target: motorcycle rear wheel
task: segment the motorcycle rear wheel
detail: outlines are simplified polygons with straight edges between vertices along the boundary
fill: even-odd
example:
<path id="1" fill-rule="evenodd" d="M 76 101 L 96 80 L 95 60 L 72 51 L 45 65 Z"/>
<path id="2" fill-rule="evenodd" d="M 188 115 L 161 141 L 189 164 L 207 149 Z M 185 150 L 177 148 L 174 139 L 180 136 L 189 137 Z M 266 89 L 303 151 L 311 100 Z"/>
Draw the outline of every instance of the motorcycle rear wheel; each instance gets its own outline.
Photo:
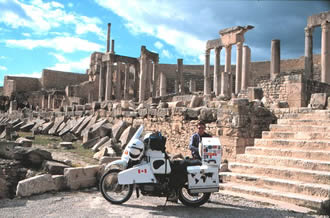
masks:
<path id="1" fill-rule="evenodd" d="M 99 187 L 104 198 L 108 201 L 113 204 L 121 204 L 127 201 L 131 196 L 133 192 L 133 185 L 122 185 L 118 184 L 118 173 L 122 170 L 116 169 L 111 169 L 102 176 L 100 182 Z"/>
<path id="2" fill-rule="evenodd" d="M 180 187 L 178 191 L 178 197 L 179 199 L 184 205 L 192 207 L 198 207 L 202 205 L 208 201 L 210 197 L 211 193 L 197 193 L 191 194 L 188 188 L 188 184 L 186 182 L 186 184 Z"/>

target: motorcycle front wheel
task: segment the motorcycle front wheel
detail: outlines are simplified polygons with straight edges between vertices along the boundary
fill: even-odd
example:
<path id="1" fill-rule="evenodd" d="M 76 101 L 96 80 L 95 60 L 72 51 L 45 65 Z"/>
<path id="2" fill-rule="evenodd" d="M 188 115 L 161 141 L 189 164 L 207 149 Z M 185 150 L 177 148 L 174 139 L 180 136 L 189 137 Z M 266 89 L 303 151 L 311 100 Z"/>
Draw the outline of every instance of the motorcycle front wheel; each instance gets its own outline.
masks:
<path id="1" fill-rule="evenodd" d="M 202 205 L 208 201 L 210 197 L 211 193 L 191 193 L 188 188 L 188 184 L 186 182 L 186 184 L 180 187 L 178 191 L 178 197 L 179 199 L 184 205 L 192 207 L 198 207 Z"/>
<path id="2" fill-rule="evenodd" d="M 122 170 L 116 169 L 111 169 L 102 176 L 101 178 L 99 187 L 104 198 L 108 201 L 113 204 L 121 204 L 127 201 L 131 196 L 133 192 L 133 185 L 122 185 L 118 184 L 118 173 Z"/>

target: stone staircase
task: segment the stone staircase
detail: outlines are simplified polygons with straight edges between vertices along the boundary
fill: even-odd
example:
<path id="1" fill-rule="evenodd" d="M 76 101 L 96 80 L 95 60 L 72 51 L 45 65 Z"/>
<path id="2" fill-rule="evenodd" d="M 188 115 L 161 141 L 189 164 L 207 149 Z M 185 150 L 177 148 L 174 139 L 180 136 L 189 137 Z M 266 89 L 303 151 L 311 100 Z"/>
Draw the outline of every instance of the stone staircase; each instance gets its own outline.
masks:
<path id="1" fill-rule="evenodd" d="M 224 183 L 220 184 L 221 193 L 240 196 L 261 197 L 293 204 L 318 210 L 326 203 L 323 201 L 330 200 L 330 110 L 319 110 L 306 113 L 287 114 L 281 119 L 279 119 L 277 124 L 271 124 L 270 131 L 263 132 L 261 139 L 255 139 L 255 146 L 246 148 L 245 154 L 238 155 L 236 161 L 229 163 L 229 168 L 231 172 L 222 172 L 220 175 Z"/>

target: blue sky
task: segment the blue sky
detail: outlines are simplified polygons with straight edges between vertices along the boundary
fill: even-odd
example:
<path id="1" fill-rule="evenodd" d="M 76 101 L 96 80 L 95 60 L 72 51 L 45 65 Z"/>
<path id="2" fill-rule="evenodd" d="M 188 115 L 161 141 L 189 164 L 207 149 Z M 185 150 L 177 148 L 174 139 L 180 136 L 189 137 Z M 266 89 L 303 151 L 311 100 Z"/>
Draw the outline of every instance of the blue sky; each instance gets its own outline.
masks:
<path id="1" fill-rule="evenodd" d="M 270 45 L 272 39 L 281 39 L 281 59 L 296 58 L 304 55 L 304 30 L 308 16 L 330 10 L 330 1 L 274 1 L 260 0 L 256 1 L 186 0 L 75 0 L 55 0 L 51 1 L 41 0 L 0 0 L 0 86 L 2 86 L 4 75 L 16 75 L 36 77 L 40 77 L 42 69 L 47 68 L 58 70 L 84 73 L 88 67 L 90 54 L 94 51 L 105 51 L 106 45 L 107 22 L 112 23 L 111 30 L 111 39 L 115 39 L 115 52 L 121 55 L 137 57 L 140 55 L 140 45 L 146 45 L 149 50 L 160 53 L 160 63 L 176 63 L 176 58 L 184 58 L 184 64 L 203 64 L 205 44 L 207 40 L 218 38 L 220 29 L 238 25 L 252 25 L 256 27 L 245 34 L 245 44 L 251 47 L 251 61 L 262 61 L 270 59 Z M 314 32 L 314 53 L 320 53 L 320 28 L 316 28 Z M 235 49 L 233 47 L 232 62 L 235 63 Z M 221 64 L 224 60 L 224 51 L 221 51 Z"/>

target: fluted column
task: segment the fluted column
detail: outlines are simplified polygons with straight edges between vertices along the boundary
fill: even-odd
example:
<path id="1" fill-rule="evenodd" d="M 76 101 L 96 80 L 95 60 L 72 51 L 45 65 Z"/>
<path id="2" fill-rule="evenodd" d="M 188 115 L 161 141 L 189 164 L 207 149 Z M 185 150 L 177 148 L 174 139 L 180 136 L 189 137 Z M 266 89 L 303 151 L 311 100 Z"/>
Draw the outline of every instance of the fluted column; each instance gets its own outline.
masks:
<path id="1" fill-rule="evenodd" d="M 313 28 L 306 27 L 305 30 L 305 75 L 307 79 L 312 79 L 313 77 L 313 38 L 312 36 L 313 32 Z"/>
<path id="2" fill-rule="evenodd" d="M 330 23 L 326 22 L 323 22 L 321 26 L 322 31 L 321 46 L 321 82 L 328 83 L 330 83 Z"/>
<path id="3" fill-rule="evenodd" d="M 209 74 L 210 68 L 210 51 L 208 50 L 206 50 L 205 55 L 204 73 L 204 95 L 209 95 L 211 93 L 210 80 L 210 72 Z"/>
<path id="4" fill-rule="evenodd" d="M 277 76 L 276 75 L 280 73 L 280 40 L 279 40 L 276 39 L 271 41 L 271 58 L 270 69 L 270 73 L 271 79 L 273 79 Z"/>
<path id="5" fill-rule="evenodd" d="M 142 55 L 140 59 L 140 73 L 139 90 L 139 102 L 143 102 L 145 99 L 145 95 L 147 75 L 147 59 L 145 55 Z"/>
<path id="6" fill-rule="evenodd" d="M 164 96 L 167 95 L 167 79 L 165 73 L 161 72 L 160 75 L 160 96 Z"/>
<path id="7" fill-rule="evenodd" d="M 127 62 L 125 65 L 125 71 L 124 86 L 124 99 L 127 100 L 129 99 L 129 65 Z"/>
<path id="8" fill-rule="evenodd" d="M 101 62 L 100 66 L 99 81 L 99 100 L 100 102 L 104 100 L 104 81 L 105 77 L 104 79 L 105 75 L 104 74 L 103 63 Z"/>
<path id="9" fill-rule="evenodd" d="M 158 64 L 159 63 L 155 62 L 153 64 L 153 70 L 152 74 L 153 72 L 152 81 L 153 79 L 152 88 L 152 97 L 156 97 L 157 95 L 157 87 L 159 87 L 158 85 L 158 81 L 159 81 L 157 69 L 158 68 Z"/>
<path id="10" fill-rule="evenodd" d="M 106 62 L 107 70 L 106 81 L 106 85 L 105 100 L 111 100 L 112 94 L 113 85 L 112 83 L 112 79 L 113 65 L 112 58 L 110 55 L 110 60 Z"/>
<path id="11" fill-rule="evenodd" d="M 241 90 L 246 90 L 248 86 L 249 74 L 249 69 L 251 57 L 251 51 L 249 47 L 248 46 L 244 46 L 243 49 L 243 54 L 242 71 L 242 77 L 241 86 Z"/>
<path id="12" fill-rule="evenodd" d="M 228 75 L 229 77 L 228 86 L 227 86 L 229 90 L 228 91 L 229 95 L 231 96 L 233 88 L 232 90 L 232 82 L 231 65 L 231 52 L 232 46 L 230 45 L 225 47 L 225 70 L 224 70 Z"/>
<path id="13" fill-rule="evenodd" d="M 215 96 L 218 96 L 220 94 L 220 90 L 221 82 L 220 80 L 221 76 L 219 71 L 220 69 L 220 54 L 222 47 L 217 47 L 219 48 L 215 48 L 215 52 L 214 69 L 214 76 L 213 85 L 213 89 L 215 93 Z"/>
<path id="14" fill-rule="evenodd" d="M 122 91 L 121 88 L 122 90 L 121 81 L 121 63 L 119 62 L 117 62 L 116 80 L 116 100 L 121 100 Z"/>
<path id="15" fill-rule="evenodd" d="M 241 82 L 242 64 L 242 50 L 243 44 L 242 42 L 238 42 L 236 45 L 237 50 L 236 55 L 236 73 L 235 90 L 235 94 L 238 94 L 240 92 L 241 86 Z"/>

